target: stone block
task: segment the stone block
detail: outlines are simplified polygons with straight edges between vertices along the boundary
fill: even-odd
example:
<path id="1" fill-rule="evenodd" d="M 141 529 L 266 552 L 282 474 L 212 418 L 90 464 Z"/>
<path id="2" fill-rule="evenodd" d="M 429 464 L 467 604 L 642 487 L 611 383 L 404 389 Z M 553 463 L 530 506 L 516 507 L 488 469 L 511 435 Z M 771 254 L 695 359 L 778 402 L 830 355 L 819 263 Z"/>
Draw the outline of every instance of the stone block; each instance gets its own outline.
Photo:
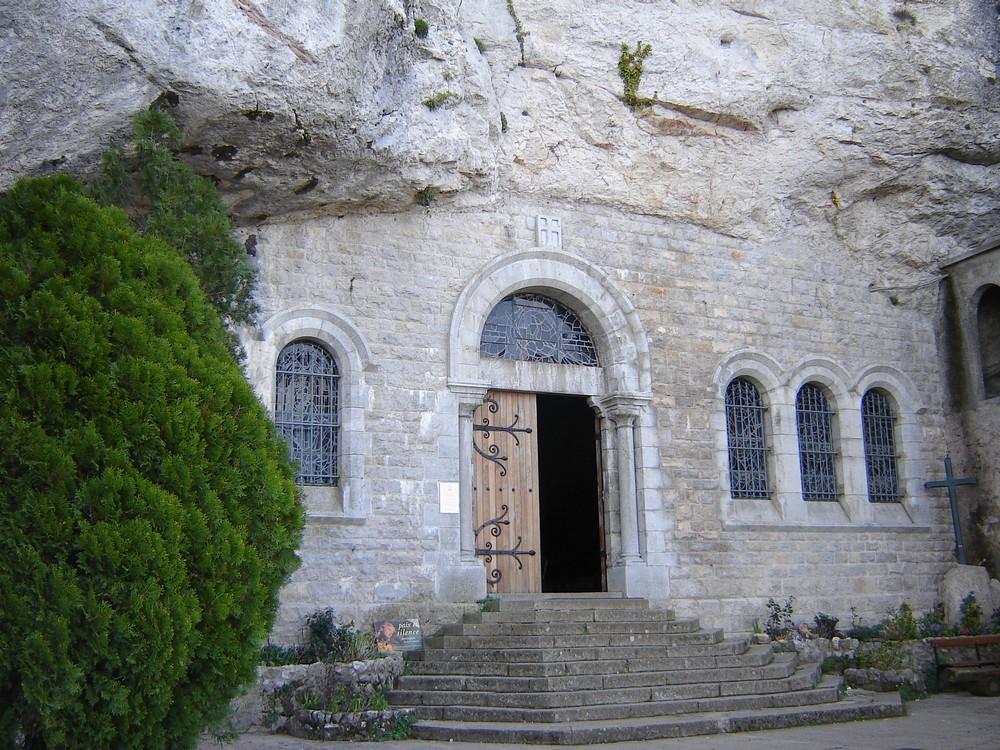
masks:
<path id="1" fill-rule="evenodd" d="M 993 585 L 998 581 L 991 581 L 986 567 L 955 564 L 945 575 L 940 588 L 940 596 L 943 603 L 948 624 L 957 625 L 961 618 L 961 604 L 970 592 L 974 594 L 987 619 L 1000 602 L 994 600 L 993 592 L 999 589 Z"/>

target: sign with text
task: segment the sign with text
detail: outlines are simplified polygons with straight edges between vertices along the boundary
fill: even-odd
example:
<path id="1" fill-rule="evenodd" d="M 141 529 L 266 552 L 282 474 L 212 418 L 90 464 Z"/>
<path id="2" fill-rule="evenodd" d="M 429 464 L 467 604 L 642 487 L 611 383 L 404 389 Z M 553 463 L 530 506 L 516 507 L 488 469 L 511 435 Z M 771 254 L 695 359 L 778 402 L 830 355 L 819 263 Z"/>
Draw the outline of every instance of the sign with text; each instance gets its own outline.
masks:
<path id="1" fill-rule="evenodd" d="M 422 649 L 422 637 L 418 618 L 400 620 L 383 620 L 375 621 L 373 625 L 376 644 L 379 651 L 383 653 L 396 652 L 419 651 Z"/>

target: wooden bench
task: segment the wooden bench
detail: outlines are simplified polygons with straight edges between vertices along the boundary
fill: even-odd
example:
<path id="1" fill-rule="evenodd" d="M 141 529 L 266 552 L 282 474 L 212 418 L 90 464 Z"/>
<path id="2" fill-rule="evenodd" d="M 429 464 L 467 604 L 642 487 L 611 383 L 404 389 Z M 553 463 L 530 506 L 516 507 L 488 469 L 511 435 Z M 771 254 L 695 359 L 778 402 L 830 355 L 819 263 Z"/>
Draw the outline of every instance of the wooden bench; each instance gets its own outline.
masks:
<path id="1" fill-rule="evenodd" d="M 934 649 L 936 664 L 939 670 L 944 669 L 950 684 L 967 689 L 975 695 L 1000 696 L 1000 633 L 990 635 L 964 636 L 930 638 L 926 639 Z"/>

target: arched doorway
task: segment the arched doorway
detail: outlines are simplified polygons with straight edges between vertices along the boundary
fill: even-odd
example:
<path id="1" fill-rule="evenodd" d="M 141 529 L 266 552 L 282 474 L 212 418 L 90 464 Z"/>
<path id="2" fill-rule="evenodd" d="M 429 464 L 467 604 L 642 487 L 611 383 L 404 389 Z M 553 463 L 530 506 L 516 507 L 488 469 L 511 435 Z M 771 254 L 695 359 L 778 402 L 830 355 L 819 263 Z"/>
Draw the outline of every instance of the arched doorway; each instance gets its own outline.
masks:
<path id="1" fill-rule="evenodd" d="M 646 506 L 653 495 L 658 505 L 659 467 L 647 458 L 655 456 L 656 437 L 655 420 L 648 405 L 651 400 L 648 345 L 636 311 L 627 297 L 596 268 L 568 253 L 543 250 L 500 257 L 478 272 L 460 296 L 451 321 L 449 358 L 449 387 L 458 401 L 460 453 L 460 565 L 478 564 L 476 532 L 484 539 L 482 524 L 498 516 L 504 503 L 495 503 L 489 516 L 477 512 L 474 434 L 486 396 L 492 393 L 521 394 L 532 402 L 536 420 L 540 398 L 543 415 L 557 425 L 587 416 L 596 426 L 589 439 L 594 447 L 594 491 L 601 503 L 598 523 L 605 539 L 604 552 L 597 546 L 596 555 L 606 554 L 607 589 L 647 596 L 654 577 L 659 591 L 666 591 L 665 570 L 652 577 L 646 569 Z M 572 310 L 591 337 L 598 364 L 591 366 L 579 361 L 560 362 L 496 357 L 483 352 L 487 321 L 500 303 L 515 295 L 539 296 Z M 547 580 L 549 586 L 598 588 L 593 576 L 584 583 L 571 581 L 571 573 L 554 573 Z M 557 454 L 551 461 L 563 473 L 548 483 L 564 481 L 575 465 Z M 567 563 L 553 556 L 548 566 L 556 571 Z M 575 422 L 579 433 L 583 422 Z"/>

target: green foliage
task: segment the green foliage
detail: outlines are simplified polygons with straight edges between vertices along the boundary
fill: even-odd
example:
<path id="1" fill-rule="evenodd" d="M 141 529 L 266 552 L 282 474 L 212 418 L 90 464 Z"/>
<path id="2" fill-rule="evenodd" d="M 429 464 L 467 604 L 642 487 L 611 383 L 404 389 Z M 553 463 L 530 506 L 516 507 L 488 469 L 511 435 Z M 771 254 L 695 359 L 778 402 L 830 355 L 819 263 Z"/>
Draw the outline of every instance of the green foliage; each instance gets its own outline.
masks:
<path id="1" fill-rule="evenodd" d="M 816 637 L 830 639 L 834 637 L 837 633 L 836 627 L 839 621 L 837 617 L 820 612 L 814 618 L 814 632 Z"/>
<path id="2" fill-rule="evenodd" d="M 876 669 L 882 671 L 893 671 L 901 669 L 904 665 L 905 651 L 902 643 L 898 641 L 881 641 L 864 648 L 859 648 L 856 653 L 856 662 L 859 669 Z"/>
<path id="3" fill-rule="evenodd" d="M 233 238 L 231 219 L 213 183 L 209 179 L 196 175 L 174 156 L 180 146 L 180 132 L 175 123 L 161 109 L 153 108 L 136 116 L 133 125 L 133 152 L 128 154 L 115 150 L 108 151 L 103 157 L 103 172 L 91 187 L 91 194 L 101 205 L 116 205 L 124 209 L 141 233 L 159 237 L 178 250 L 189 261 L 208 300 L 227 324 L 252 322 L 258 310 L 253 297 L 255 273 L 243 247 Z"/>
<path id="4" fill-rule="evenodd" d="M 943 605 L 939 602 L 932 610 L 922 615 L 918 623 L 918 637 L 922 638 L 935 637 L 943 635 L 947 629 L 947 624 Z"/>
<path id="5" fill-rule="evenodd" d="M 429 24 L 424 18 L 414 18 L 414 32 L 417 37 L 422 38 L 427 38 L 429 31 Z"/>
<path id="6" fill-rule="evenodd" d="M 433 202 L 437 195 L 437 190 L 432 186 L 426 186 L 414 194 L 414 200 L 420 205 L 424 207 L 429 207 Z"/>
<path id="7" fill-rule="evenodd" d="M 765 632 L 774 640 L 781 639 L 796 630 L 792 618 L 794 597 L 789 596 L 784 604 L 780 604 L 770 597 L 767 603 L 768 617 L 764 627 Z"/>
<path id="8" fill-rule="evenodd" d="M 990 627 L 990 633 L 1000 633 L 1000 606 L 999 608 L 994 609 L 991 616 Z"/>
<path id="9" fill-rule="evenodd" d="M 473 40 L 480 54 L 484 54 L 486 50 L 486 44 L 482 39 L 478 37 L 474 37 Z"/>
<path id="10" fill-rule="evenodd" d="M 627 43 L 622 43 L 618 67 L 619 75 L 623 82 L 623 99 L 629 107 L 647 106 L 652 103 L 652 99 L 638 97 L 638 91 L 642 77 L 644 60 L 651 54 L 652 48 L 650 44 L 638 41 L 634 50 L 630 49 Z"/>
<path id="11" fill-rule="evenodd" d="M 480 612 L 498 612 L 500 601 L 498 597 L 489 594 L 476 602 L 479 604 Z"/>
<path id="12" fill-rule="evenodd" d="M 897 641 L 915 640 L 918 636 L 918 625 L 911 606 L 907 602 L 903 602 L 897 610 L 887 610 L 887 617 L 881 622 L 881 634 L 886 640 Z"/>
<path id="13" fill-rule="evenodd" d="M 984 619 L 984 613 L 981 606 L 978 603 L 974 593 L 970 591 L 963 600 L 960 607 L 960 612 L 959 631 L 961 635 L 974 635 L 979 634 L 983 631 Z"/>
<path id="14" fill-rule="evenodd" d="M 514 24 L 516 41 L 517 40 L 520 52 L 520 58 L 519 65 L 523 67 L 526 65 L 524 40 L 526 35 L 512 0 L 507 0 L 506 4 L 508 12 Z"/>
<path id="15" fill-rule="evenodd" d="M 863 624 L 862 618 L 858 613 L 856 607 L 851 607 L 852 621 L 852 627 L 845 633 L 849 637 L 854 638 L 860 641 L 871 641 L 881 638 L 881 624 L 871 625 L 871 626 Z"/>
<path id="16" fill-rule="evenodd" d="M 838 655 L 833 655 L 825 657 L 820 668 L 824 674 L 842 674 L 847 669 L 855 666 L 855 661 L 853 657 L 847 655 L 842 654 Z"/>
<path id="17" fill-rule="evenodd" d="M 312 663 L 305 661 L 304 647 L 296 645 L 288 646 L 279 644 L 268 643 L 261 648 L 258 662 L 264 666 L 281 666 L 291 664 Z"/>
<path id="18" fill-rule="evenodd" d="M 135 234 L 120 210 L 99 208 L 68 176 L 22 181 L 0 196 L 0 590 L 0 746 L 40 748 L 143 750 L 192 747 L 203 728 L 221 717 L 240 686 L 254 679 L 258 650 L 273 621 L 278 587 L 295 568 L 302 516 L 287 451 L 226 348 L 226 334 L 185 260 L 160 240 Z"/>
<path id="19" fill-rule="evenodd" d="M 380 654 L 371 633 L 359 630 L 351 623 L 342 626 L 336 622 L 335 613 L 331 607 L 313 612 L 306 618 L 303 654 L 304 663 L 311 663 L 316 661 L 335 662 L 346 662 L 378 658 Z"/>
<path id="20" fill-rule="evenodd" d="M 400 741 L 409 739 L 412 727 L 417 718 L 411 714 L 407 714 L 394 719 L 387 728 L 378 732 L 370 738 L 374 741 Z"/>
<path id="21" fill-rule="evenodd" d="M 459 95 L 451 91 L 443 91 L 435 94 L 422 102 L 426 107 L 432 111 L 442 107 L 446 104 L 453 100 L 459 100 Z"/>

